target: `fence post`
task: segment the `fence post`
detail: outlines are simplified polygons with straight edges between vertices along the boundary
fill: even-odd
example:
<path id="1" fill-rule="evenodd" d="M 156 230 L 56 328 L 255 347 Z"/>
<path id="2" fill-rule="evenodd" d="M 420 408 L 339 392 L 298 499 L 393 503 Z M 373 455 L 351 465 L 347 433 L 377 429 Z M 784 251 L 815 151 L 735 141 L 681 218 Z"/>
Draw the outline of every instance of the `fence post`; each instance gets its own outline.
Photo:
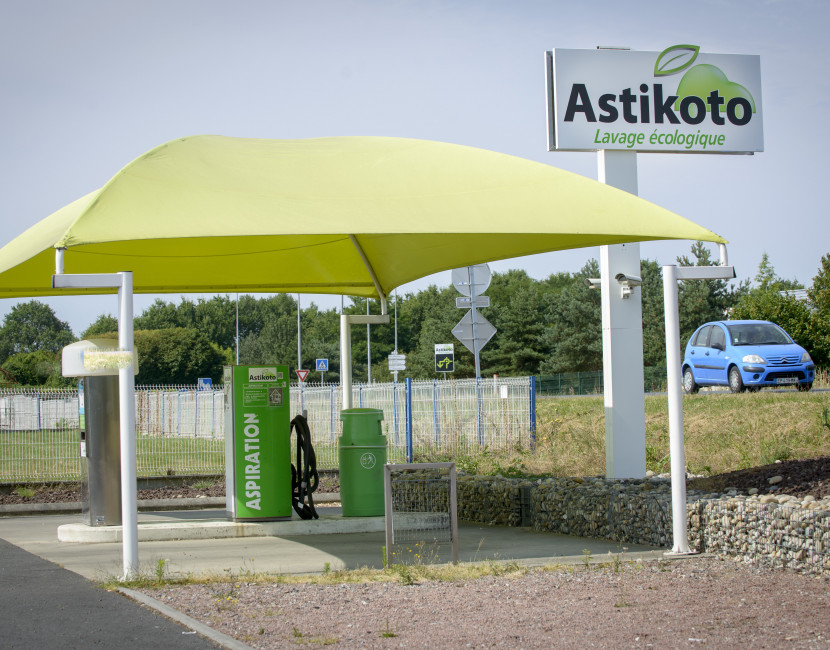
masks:
<path id="1" fill-rule="evenodd" d="M 216 437 L 215 426 L 215 403 L 216 391 L 212 389 L 211 394 L 211 437 L 214 438 Z"/>
<path id="2" fill-rule="evenodd" d="M 394 439 L 394 444 L 396 448 L 399 446 L 399 419 L 397 405 L 398 381 L 394 380 L 392 386 L 393 419 Z"/>
<path id="3" fill-rule="evenodd" d="M 483 448 L 484 444 L 483 425 L 481 395 L 481 378 L 476 376 L 476 409 L 479 447 Z"/>
<path id="4" fill-rule="evenodd" d="M 37 431 L 40 431 L 42 428 L 42 423 L 41 404 L 40 393 L 39 390 L 36 394 L 37 418 Z"/>
<path id="5" fill-rule="evenodd" d="M 358 406 L 363 409 L 363 385 L 359 383 L 358 388 Z"/>
<path id="6" fill-rule="evenodd" d="M 406 378 L 405 383 L 406 395 L 405 399 L 406 411 L 406 458 L 408 463 L 413 463 L 413 426 L 412 403 L 412 382 L 411 378 Z"/>
<path id="7" fill-rule="evenodd" d="M 440 446 L 440 418 L 439 413 L 440 405 L 438 400 L 436 380 L 433 380 L 433 409 L 434 431 L 434 441 L 436 446 Z"/>
<path id="8" fill-rule="evenodd" d="M 529 399 L 530 419 L 531 450 L 535 450 L 536 446 L 536 393 L 535 376 L 529 376 Z"/>
<path id="9" fill-rule="evenodd" d="M 330 440 L 332 443 L 335 441 L 336 427 L 336 422 L 335 418 L 336 414 L 336 405 L 334 392 L 335 388 L 333 383 L 330 387 Z"/>

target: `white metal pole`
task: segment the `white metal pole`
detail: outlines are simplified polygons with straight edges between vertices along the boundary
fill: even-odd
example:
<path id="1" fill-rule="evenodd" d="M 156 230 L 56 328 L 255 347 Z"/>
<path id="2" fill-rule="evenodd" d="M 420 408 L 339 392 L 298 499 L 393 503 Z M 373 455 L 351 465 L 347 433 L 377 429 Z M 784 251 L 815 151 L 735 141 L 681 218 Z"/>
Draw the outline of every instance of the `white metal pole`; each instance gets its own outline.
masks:
<path id="1" fill-rule="evenodd" d="M 686 480 L 683 424 L 682 385 L 678 304 L 677 267 L 673 265 L 663 266 L 664 301 L 667 369 L 667 381 L 669 420 L 673 542 L 672 554 L 689 554 L 686 503 Z"/>
<path id="2" fill-rule="evenodd" d="M 398 296 L 397 291 L 395 288 L 394 297 L 394 315 L 395 319 L 394 340 L 394 354 L 398 355 L 398 336 L 397 313 L 397 308 Z M 393 373 L 394 381 L 396 384 L 398 381 L 398 371 L 396 369 Z"/>
<path id="3" fill-rule="evenodd" d="M 124 581 L 136 578 L 139 570 L 137 519 L 137 483 L 135 421 L 135 380 L 133 363 L 119 371 L 120 443 L 122 526 Z M 133 279 L 132 272 L 120 272 L 121 284 L 118 290 L 119 308 L 119 348 L 134 354 L 133 313 Z"/>
<path id="4" fill-rule="evenodd" d="M 298 362 L 297 369 L 302 369 L 301 348 L 301 322 L 300 299 L 300 295 L 298 292 L 297 299 L 297 320 L 298 342 Z"/>
<path id="5" fill-rule="evenodd" d="M 371 352 L 370 329 L 370 325 L 368 322 L 367 325 L 367 383 L 371 385 Z M 367 297 L 367 316 L 370 315 L 370 302 Z"/>
<path id="6" fill-rule="evenodd" d="M 340 345 L 340 375 L 342 390 L 342 409 L 348 409 L 352 408 L 352 375 L 350 323 L 346 314 L 341 312 L 340 321 L 340 332 L 341 336 Z"/>

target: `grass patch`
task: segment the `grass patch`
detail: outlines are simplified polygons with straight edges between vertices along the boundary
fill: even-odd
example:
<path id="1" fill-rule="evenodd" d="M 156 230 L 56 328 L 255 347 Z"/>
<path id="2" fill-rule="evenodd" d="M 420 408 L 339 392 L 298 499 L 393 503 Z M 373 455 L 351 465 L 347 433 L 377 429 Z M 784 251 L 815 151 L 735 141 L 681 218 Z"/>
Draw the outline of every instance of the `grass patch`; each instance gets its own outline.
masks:
<path id="1" fill-rule="evenodd" d="M 773 463 L 778 460 L 811 458 L 830 454 L 830 394 L 762 391 L 757 393 L 732 394 L 724 393 L 683 396 L 686 464 L 692 473 L 710 475 Z M 603 396 L 568 398 L 544 398 L 537 401 L 537 445 L 534 451 L 522 447 L 501 451 L 490 450 L 460 451 L 452 456 L 459 470 L 488 475 L 540 477 L 549 476 L 589 476 L 605 474 L 605 409 Z M 668 402 L 666 396 L 645 396 L 646 469 L 659 473 L 669 472 L 669 443 Z M 438 453 L 420 455 L 416 461 L 423 462 L 447 457 Z"/>
<path id="2" fill-rule="evenodd" d="M 158 560 L 132 580 L 124 581 L 114 576 L 107 576 L 99 582 L 105 589 L 129 588 L 156 588 L 173 585 L 214 585 L 217 599 L 231 603 L 235 600 L 240 583 L 251 584 L 307 584 L 326 585 L 380 583 L 394 583 L 412 585 L 428 581 L 449 582 L 459 582 L 491 576 L 517 577 L 537 569 L 523 566 L 514 561 L 497 561 L 492 559 L 468 564 L 426 565 L 394 564 L 387 568 L 379 569 L 365 567 L 349 570 L 325 571 L 320 574 L 292 575 L 243 570 L 236 573 L 228 571 L 217 573 L 193 574 L 185 576 L 172 576 L 167 573 L 168 566 L 166 560 Z M 560 569 L 562 565 L 550 565 L 546 570 Z"/>

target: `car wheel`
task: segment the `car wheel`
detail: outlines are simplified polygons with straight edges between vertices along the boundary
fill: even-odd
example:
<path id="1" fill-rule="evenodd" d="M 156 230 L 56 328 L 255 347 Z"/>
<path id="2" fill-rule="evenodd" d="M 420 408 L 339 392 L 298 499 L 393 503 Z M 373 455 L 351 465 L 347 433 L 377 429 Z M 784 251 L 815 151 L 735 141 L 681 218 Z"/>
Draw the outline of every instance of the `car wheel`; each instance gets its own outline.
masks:
<path id="1" fill-rule="evenodd" d="M 742 393 L 745 389 L 739 369 L 735 366 L 732 366 L 729 370 L 728 374 L 729 386 L 732 393 Z"/>
<path id="2" fill-rule="evenodd" d="M 683 389 L 686 394 L 694 394 L 698 392 L 700 387 L 695 381 L 693 373 L 691 368 L 685 368 L 683 375 Z"/>
<path id="3" fill-rule="evenodd" d="M 805 392 L 809 391 L 813 388 L 813 384 L 814 383 L 811 382 L 807 383 L 798 383 L 797 386 L 798 391 Z"/>

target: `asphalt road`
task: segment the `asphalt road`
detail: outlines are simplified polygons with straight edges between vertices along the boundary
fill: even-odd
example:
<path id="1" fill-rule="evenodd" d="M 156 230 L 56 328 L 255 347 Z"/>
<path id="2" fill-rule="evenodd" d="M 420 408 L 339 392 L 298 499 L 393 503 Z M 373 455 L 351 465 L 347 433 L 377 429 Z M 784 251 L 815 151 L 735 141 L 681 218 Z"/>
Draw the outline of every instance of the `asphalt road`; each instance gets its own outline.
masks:
<path id="1" fill-rule="evenodd" d="M 107 591 L 79 575 L 30 553 L 0 538 L 0 647 L 50 650 L 86 649 L 92 647 L 120 647 L 157 650 L 161 648 L 202 649 L 220 647 L 182 626 L 120 594 Z"/>

